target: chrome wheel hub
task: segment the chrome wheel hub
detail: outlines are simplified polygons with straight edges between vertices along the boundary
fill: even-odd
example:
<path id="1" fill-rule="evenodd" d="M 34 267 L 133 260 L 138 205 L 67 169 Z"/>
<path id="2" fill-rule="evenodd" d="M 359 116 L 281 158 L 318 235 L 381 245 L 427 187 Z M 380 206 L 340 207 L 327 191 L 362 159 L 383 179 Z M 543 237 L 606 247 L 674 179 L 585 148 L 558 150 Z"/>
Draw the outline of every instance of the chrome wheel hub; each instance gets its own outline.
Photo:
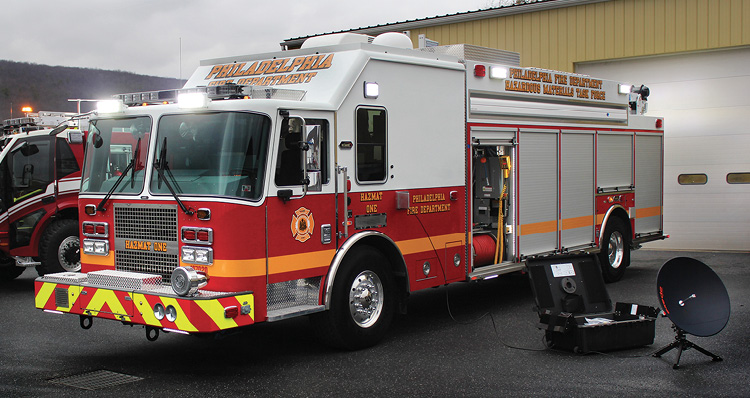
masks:
<path id="1" fill-rule="evenodd" d="M 610 237 L 608 245 L 608 257 L 610 266 L 615 269 L 619 268 L 622 264 L 624 253 L 624 240 L 622 234 L 618 231 L 613 231 Z"/>
<path id="2" fill-rule="evenodd" d="M 69 236 L 63 240 L 59 247 L 58 254 L 58 259 L 60 264 L 65 271 L 72 272 L 80 271 L 81 267 L 80 258 L 80 253 L 79 238 L 74 236 Z"/>
<path id="3" fill-rule="evenodd" d="M 352 318 L 357 325 L 364 328 L 370 327 L 377 322 L 384 306 L 383 301 L 383 286 L 379 277 L 373 271 L 362 271 L 354 280 L 350 289 L 349 298 L 349 308 Z"/>

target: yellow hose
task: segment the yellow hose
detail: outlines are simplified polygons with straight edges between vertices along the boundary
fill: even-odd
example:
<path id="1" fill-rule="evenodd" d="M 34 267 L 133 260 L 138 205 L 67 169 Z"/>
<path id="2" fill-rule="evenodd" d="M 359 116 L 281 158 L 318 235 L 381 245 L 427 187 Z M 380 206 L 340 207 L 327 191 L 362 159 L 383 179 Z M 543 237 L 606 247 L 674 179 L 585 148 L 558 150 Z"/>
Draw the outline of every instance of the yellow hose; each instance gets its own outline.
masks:
<path id="1" fill-rule="evenodd" d="M 506 191 L 506 186 L 504 183 L 499 200 L 498 217 L 498 227 L 496 239 L 496 247 L 494 261 L 495 265 L 499 263 L 499 258 L 502 258 L 502 251 L 505 249 L 503 244 L 504 238 L 501 234 L 501 230 L 504 222 L 504 218 L 502 206 L 502 201 Z"/>

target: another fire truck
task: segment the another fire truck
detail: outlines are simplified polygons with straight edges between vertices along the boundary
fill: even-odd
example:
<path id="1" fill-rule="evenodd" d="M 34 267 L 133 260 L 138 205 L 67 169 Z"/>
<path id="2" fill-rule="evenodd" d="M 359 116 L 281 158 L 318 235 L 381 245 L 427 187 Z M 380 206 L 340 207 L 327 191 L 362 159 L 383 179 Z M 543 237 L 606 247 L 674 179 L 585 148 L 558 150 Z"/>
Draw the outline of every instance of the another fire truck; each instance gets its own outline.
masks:
<path id="1" fill-rule="evenodd" d="M 49 312 L 77 314 L 84 329 L 97 317 L 145 327 L 147 339 L 155 340 L 161 331 L 187 334 L 216 332 L 308 314 L 322 338 L 339 347 L 355 349 L 377 344 L 411 292 L 451 283 L 487 279 L 523 269 L 528 258 L 579 252 L 599 253 L 606 280 L 619 280 L 629 263 L 629 251 L 650 240 L 662 239 L 663 120 L 643 115 L 648 90 L 570 73 L 519 67 L 518 54 L 463 44 L 414 50 L 408 38 L 395 32 L 374 38 L 350 33 L 310 38 L 300 50 L 204 61 L 182 90 L 126 94 L 102 103 L 91 121 L 79 202 L 82 242 L 82 271 L 47 275 L 36 280 L 36 306 Z"/>
<path id="2" fill-rule="evenodd" d="M 0 156 L 0 280 L 9 280 L 17 277 L 28 267 L 35 267 L 39 275 L 59 272 L 80 270 L 77 198 L 83 160 L 84 134 L 79 125 L 79 120 L 68 120 L 75 115 L 70 113 L 41 111 L 24 117 L 5 120 L 3 128 L 4 134 Z M 70 123 L 58 128 L 52 128 L 66 121 Z"/>

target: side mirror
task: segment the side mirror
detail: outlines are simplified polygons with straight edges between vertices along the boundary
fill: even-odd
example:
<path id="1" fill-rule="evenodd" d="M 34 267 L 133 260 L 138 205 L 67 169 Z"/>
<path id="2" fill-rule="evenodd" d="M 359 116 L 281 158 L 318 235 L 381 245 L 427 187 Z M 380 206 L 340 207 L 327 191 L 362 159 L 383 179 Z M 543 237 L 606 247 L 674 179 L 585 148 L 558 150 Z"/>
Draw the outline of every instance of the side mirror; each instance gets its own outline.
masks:
<path id="1" fill-rule="evenodd" d="M 92 136 L 92 143 L 94 147 L 95 148 L 99 148 L 101 147 L 103 143 L 103 139 L 101 137 L 99 133 L 93 133 Z"/>
<path id="2" fill-rule="evenodd" d="M 20 151 L 23 156 L 27 157 L 35 154 L 39 152 L 39 150 L 38 146 L 29 144 L 28 141 L 24 141 L 23 143 L 16 147 L 12 149 L 11 153 L 16 153 Z"/>

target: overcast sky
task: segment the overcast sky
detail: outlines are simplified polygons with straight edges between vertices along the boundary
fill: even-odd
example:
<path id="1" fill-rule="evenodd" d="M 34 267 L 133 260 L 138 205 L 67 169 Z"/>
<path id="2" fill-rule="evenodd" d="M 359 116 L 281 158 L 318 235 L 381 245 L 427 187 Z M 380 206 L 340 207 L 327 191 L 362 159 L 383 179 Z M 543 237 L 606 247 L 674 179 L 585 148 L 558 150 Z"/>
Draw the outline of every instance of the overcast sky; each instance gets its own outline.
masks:
<path id="1" fill-rule="evenodd" d="M 392 0 L 359 1 L 353 0 L 274 0 L 270 1 L 246 0 L 21 0 L 3 0 L 0 12 L 3 20 L 0 32 L 0 59 L 33 63 L 127 71 L 140 74 L 187 79 L 202 59 L 275 51 L 280 50 L 279 43 L 285 39 L 315 34 L 475 10 L 499 3 L 499 0 L 432 0 L 428 1 Z"/>

